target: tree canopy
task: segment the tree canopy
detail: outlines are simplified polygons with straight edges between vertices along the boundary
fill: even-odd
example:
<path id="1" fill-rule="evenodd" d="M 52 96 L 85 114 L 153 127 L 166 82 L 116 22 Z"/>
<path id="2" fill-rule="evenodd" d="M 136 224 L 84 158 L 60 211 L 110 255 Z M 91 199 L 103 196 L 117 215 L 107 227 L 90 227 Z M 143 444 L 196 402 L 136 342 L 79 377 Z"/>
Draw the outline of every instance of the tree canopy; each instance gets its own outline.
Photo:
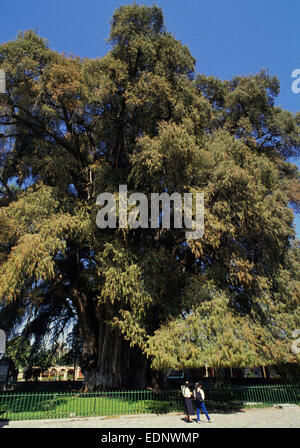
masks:
<path id="1" fill-rule="evenodd" d="M 195 72 L 195 60 L 187 47 L 166 30 L 161 8 L 133 5 L 118 8 L 112 18 L 109 40 L 111 48 L 105 56 L 93 59 L 70 56 L 51 50 L 48 42 L 32 31 L 21 32 L 15 40 L 0 45 L 0 68 L 6 72 L 6 94 L 0 98 L 0 325 L 8 331 L 21 328 L 24 336 L 41 341 L 49 332 L 56 337 L 70 321 L 76 322 L 81 341 L 81 365 L 87 388 L 145 387 L 151 369 L 209 366 L 254 366 L 298 361 L 290 349 L 292 331 L 300 325 L 299 243 L 295 239 L 294 212 L 299 210 L 300 194 L 299 171 L 289 160 L 300 155 L 299 116 L 274 105 L 279 89 L 278 79 L 265 71 L 224 81 Z M 100 229 L 96 226 L 97 195 L 102 192 L 117 194 L 120 185 L 128 185 L 128 193 L 204 193 L 205 215 L 204 235 L 201 239 L 185 241 L 185 229 L 120 228 Z"/>

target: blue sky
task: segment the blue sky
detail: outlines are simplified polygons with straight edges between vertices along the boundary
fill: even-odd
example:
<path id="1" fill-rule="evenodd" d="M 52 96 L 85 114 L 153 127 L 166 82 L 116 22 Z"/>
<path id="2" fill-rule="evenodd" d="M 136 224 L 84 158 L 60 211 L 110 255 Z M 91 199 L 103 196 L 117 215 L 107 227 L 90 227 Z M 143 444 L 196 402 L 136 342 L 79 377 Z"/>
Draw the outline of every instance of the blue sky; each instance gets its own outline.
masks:
<path id="1" fill-rule="evenodd" d="M 291 89 L 292 79 L 291 74 L 294 69 L 300 68 L 300 40 L 299 36 L 300 0 L 254 0 L 247 2 L 243 0 L 157 0 L 156 4 L 163 8 L 167 29 L 178 39 L 188 46 L 197 61 L 197 71 L 209 75 L 213 75 L 222 79 L 229 79 L 238 74 L 245 75 L 258 72 L 262 68 L 269 69 L 270 74 L 277 75 L 281 84 L 281 91 L 276 104 L 293 112 L 300 111 L 300 94 L 293 93 Z M 35 28 L 41 36 L 49 40 L 51 48 L 84 57 L 92 57 L 103 56 L 109 50 L 109 46 L 105 40 L 109 34 L 110 20 L 115 9 L 119 6 L 133 3 L 129 0 L 7 0 L 2 2 L 0 10 L 0 43 L 16 38 L 18 31 Z M 295 220 L 298 237 L 300 237 L 300 221 L 299 216 Z M 152 5 L 154 1 L 142 0 L 138 4 Z"/>

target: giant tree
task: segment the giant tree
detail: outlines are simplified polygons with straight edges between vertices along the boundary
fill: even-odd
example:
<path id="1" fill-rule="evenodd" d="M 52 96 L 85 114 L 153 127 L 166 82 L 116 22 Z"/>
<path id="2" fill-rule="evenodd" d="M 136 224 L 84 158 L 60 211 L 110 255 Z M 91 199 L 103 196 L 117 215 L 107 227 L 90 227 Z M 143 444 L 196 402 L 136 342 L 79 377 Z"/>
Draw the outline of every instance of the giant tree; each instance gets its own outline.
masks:
<path id="1" fill-rule="evenodd" d="M 279 91 L 278 80 L 265 72 L 224 82 L 217 79 L 195 74 L 195 61 L 187 48 L 166 31 L 161 9 L 155 6 L 149 8 L 135 4 L 117 9 L 112 19 L 110 36 L 111 50 L 103 58 L 91 59 L 66 56 L 51 50 L 47 42 L 31 31 L 22 32 L 15 40 L 0 46 L 0 67 L 7 74 L 6 95 L 1 98 L 0 121 L 1 167 L 0 228 L 0 270 L 1 324 L 8 329 L 23 325 L 23 334 L 39 339 L 49 332 L 59 334 L 71 319 L 76 322 L 81 338 L 81 364 L 87 388 L 145 387 L 151 362 L 156 369 L 172 366 L 227 365 L 247 365 L 292 359 L 286 350 L 290 334 L 299 321 L 299 280 L 296 274 L 299 249 L 294 243 L 293 210 L 299 203 L 298 169 L 287 160 L 299 151 L 299 118 L 275 106 L 275 98 Z M 202 239 L 185 241 L 185 229 L 176 229 L 173 222 L 170 229 L 134 228 L 99 229 L 96 224 L 96 197 L 102 192 L 118 193 L 120 185 L 128 185 L 128 192 L 157 193 L 205 192 L 205 231 Z M 188 339 L 188 349 L 181 351 Z"/>

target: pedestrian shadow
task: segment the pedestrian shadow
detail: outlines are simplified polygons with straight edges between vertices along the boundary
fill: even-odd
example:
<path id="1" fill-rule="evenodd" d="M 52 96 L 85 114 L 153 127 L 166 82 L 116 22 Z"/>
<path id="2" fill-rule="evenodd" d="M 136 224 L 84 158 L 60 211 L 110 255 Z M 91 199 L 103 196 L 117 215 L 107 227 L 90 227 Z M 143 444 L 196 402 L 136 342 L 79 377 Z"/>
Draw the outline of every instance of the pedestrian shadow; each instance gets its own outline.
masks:
<path id="1" fill-rule="evenodd" d="M 209 400 L 205 400 L 205 405 L 207 409 L 208 414 L 234 414 L 238 412 L 244 412 L 246 411 L 245 406 L 243 402 L 230 402 L 220 403 L 213 401 Z M 201 415 L 204 415 L 202 411 L 201 410 Z M 195 413 L 196 416 L 196 409 L 194 409 Z M 185 412 L 185 410 L 183 407 L 183 412 Z"/>
<path id="2" fill-rule="evenodd" d="M 0 420 L 0 428 L 4 428 L 3 427 L 8 425 L 9 424 L 9 420 Z"/>
<path id="3" fill-rule="evenodd" d="M 205 403 L 209 415 L 210 413 L 217 414 L 233 414 L 239 412 L 245 412 L 245 405 L 241 402 L 240 402 L 218 403 L 207 400 Z"/>
<path id="4" fill-rule="evenodd" d="M 194 422 L 191 418 L 191 421 L 189 422 L 185 419 L 187 418 L 182 417 L 184 418 L 181 418 L 181 422 L 182 421 L 188 424 L 188 425 L 192 423 L 194 423 Z"/>

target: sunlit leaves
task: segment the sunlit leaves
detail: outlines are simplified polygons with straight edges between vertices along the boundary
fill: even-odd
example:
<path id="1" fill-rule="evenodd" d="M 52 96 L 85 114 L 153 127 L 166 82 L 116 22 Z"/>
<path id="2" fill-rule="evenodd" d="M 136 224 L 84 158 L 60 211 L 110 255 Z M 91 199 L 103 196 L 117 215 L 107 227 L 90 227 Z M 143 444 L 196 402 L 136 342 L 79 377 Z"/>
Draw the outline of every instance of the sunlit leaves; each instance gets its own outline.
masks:
<path id="1" fill-rule="evenodd" d="M 94 357 L 101 353 L 101 347 L 94 347 L 104 326 L 117 328 L 125 339 L 138 346 L 152 358 L 154 368 L 213 366 L 242 366 L 295 361 L 289 350 L 292 329 L 299 327 L 299 246 L 294 242 L 293 211 L 299 209 L 299 173 L 297 167 L 286 160 L 299 152 L 299 116 L 274 106 L 279 90 L 278 79 L 265 71 L 224 81 L 208 76 L 195 74 L 195 61 L 188 48 L 166 31 L 161 8 L 133 5 L 117 9 L 112 19 L 109 41 L 112 46 L 106 56 L 94 59 L 63 55 L 51 50 L 47 42 L 31 31 L 19 35 L 17 39 L 0 46 L 0 68 L 7 72 L 7 103 L 0 106 L 0 180 L 1 184 L 0 233 L 0 298 L 9 305 L 15 299 L 21 316 L 32 305 L 46 333 L 52 318 L 77 315 L 88 363 L 101 364 Z M 203 239 L 185 241 L 183 229 L 99 229 L 96 225 L 96 196 L 102 192 L 118 193 L 120 185 L 127 184 L 130 192 L 150 193 L 204 192 L 205 222 Z"/>

